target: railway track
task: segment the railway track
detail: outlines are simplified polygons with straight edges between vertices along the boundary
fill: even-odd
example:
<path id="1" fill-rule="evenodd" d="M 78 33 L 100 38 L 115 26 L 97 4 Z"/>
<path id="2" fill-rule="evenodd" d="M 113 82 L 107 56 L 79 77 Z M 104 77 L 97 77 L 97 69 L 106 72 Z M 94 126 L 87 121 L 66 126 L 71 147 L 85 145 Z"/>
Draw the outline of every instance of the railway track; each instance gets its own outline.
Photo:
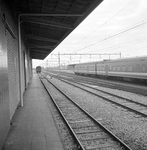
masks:
<path id="1" fill-rule="evenodd" d="M 58 88 L 52 83 L 49 80 L 43 79 L 43 76 L 41 80 L 45 88 L 49 94 L 54 103 L 56 107 L 60 113 L 66 124 L 70 130 L 71 133 L 76 144 L 76 149 L 81 150 L 130 150 L 132 149 L 128 146 L 112 133 L 98 121 L 95 119 L 86 111 L 70 98 L 62 91 Z M 50 86 L 50 90 L 48 89 Z"/>
<path id="2" fill-rule="evenodd" d="M 112 83 L 104 81 L 89 80 L 87 81 L 83 80 L 79 80 L 77 79 L 78 82 L 82 82 L 86 84 L 86 83 L 89 84 L 100 86 L 108 88 L 116 89 L 125 91 L 141 95 L 146 96 L 147 96 L 147 90 L 142 88 L 138 88 L 137 85 L 135 88 L 135 85 L 131 86 L 125 85 L 121 83 L 114 83 L 114 82 Z"/>
<path id="3" fill-rule="evenodd" d="M 124 108 L 128 110 L 129 111 L 134 112 L 136 114 L 140 115 L 144 117 L 147 117 L 147 105 L 145 104 L 134 101 L 131 99 L 125 98 L 121 96 L 116 95 L 102 90 L 95 88 L 92 87 L 81 83 L 79 83 L 75 81 L 73 82 L 74 81 L 69 81 L 64 79 L 58 78 L 60 80 L 63 82 L 64 82 L 73 86 L 81 89 L 89 93 L 99 97 L 114 104 Z"/>
<path id="4" fill-rule="evenodd" d="M 147 96 L 147 91 L 145 87 L 138 87 L 138 85 L 131 84 L 127 85 L 125 85 L 125 84 L 121 82 L 117 82 L 99 79 L 82 76 L 78 76 L 73 74 L 67 73 L 61 73 L 60 76 L 60 78 L 64 78 L 64 79 L 68 78 L 68 80 L 73 80 L 68 77 L 70 77 L 74 79 L 74 81 L 80 82 L 81 84 L 81 82 L 86 84 L 90 84 L 104 87 L 109 88 L 121 90 L 125 91 L 130 92 L 144 96 Z M 52 76 L 56 77 L 57 75 L 58 74 L 52 73 Z"/>

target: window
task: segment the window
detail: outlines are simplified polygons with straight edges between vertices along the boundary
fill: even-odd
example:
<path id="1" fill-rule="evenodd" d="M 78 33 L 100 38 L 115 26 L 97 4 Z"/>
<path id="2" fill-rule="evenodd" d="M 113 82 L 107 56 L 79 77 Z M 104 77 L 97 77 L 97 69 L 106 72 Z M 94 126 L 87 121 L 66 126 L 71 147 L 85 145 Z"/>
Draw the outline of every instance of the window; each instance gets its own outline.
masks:
<path id="1" fill-rule="evenodd" d="M 126 66 L 124 64 L 122 67 L 123 72 L 124 71 L 126 70 Z"/>
<path id="2" fill-rule="evenodd" d="M 110 71 L 112 68 L 110 65 L 109 67 Z"/>
<path id="3" fill-rule="evenodd" d="M 141 65 L 137 64 L 136 71 L 139 72 L 140 70 L 140 66 Z"/>
<path id="4" fill-rule="evenodd" d="M 133 68 L 130 64 L 128 67 L 128 71 L 132 71 L 133 69 Z"/>
<path id="5" fill-rule="evenodd" d="M 104 66 L 102 66 L 102 70 L 104 70 Z"/>
<path id="6" fill-rule="evenodd" d="M 146 69 L 145 64 L 143 64 L 142 69 L 144 72 Z"/>
<path id="7" fill-rule="evenodd" d="M 113 68 L 114 72 L 116 69 L 116 67 L 114 65 Z"/>
<path id="8" fill-rule="evenodd" d="M 117 70 L 120 71 L 120 66 L 117 66 Z"/>

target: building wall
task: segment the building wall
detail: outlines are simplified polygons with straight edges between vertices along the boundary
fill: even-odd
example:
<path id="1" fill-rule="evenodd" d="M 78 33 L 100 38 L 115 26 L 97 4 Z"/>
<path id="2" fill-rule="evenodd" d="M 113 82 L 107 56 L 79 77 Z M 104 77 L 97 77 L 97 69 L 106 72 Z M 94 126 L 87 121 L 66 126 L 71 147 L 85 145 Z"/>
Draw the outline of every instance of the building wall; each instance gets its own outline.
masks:
<path id="1" fill-rule="evenodd" d="M 22 95 L 26 89 L 31 78 L 32 74 L 31 69 L 32 71 L 32 61 L 29 55 L 29 52 L 25 45 L 24 40 L 22 40 L 21 62 L 21 71 L 22 75 L 21 80 L 21 86 L 20 88 L 19 71 L 19 60 L 18 39 L 18 33 L 17 18 L 13 17 L 15 16 L 7 6 L 8 5 L 3 2 L 2 6 L 0 8 L 0 149 L 1 149 L 7 135 L 10 127 L 10 123 L 13 116 L 17 107 L 20 106 L 20 89 L 21 87 Z"/>
<path id="2" fill-rule="evenodd" d="M 7 39 L 7 43 L 8 59 L 8 69 L 9 85 L 9 98 L 10 104 L 9 102 L 10 106 L 10 119 L 11 119 L 19 102 L 20 97 L 19 88 L 19 67 L 18 62 L 19 64 L 18 59 L 18 44 L 17 40 L 13 38 L 9 31 L 7 29 L 7 36 L 6 34 Z"/>
<path id="3" fill-rule="evenodd" d="M 4 141 L 7 135 L 9 128 L 10 117 L 9 102 L 9 96 L 8 75 L 8 71 L 7 54 L 7 44 L 6 40 L 5 27 L 2 21 L 2 18 L 0 14 L 0 148 L 1 148 Z"/>

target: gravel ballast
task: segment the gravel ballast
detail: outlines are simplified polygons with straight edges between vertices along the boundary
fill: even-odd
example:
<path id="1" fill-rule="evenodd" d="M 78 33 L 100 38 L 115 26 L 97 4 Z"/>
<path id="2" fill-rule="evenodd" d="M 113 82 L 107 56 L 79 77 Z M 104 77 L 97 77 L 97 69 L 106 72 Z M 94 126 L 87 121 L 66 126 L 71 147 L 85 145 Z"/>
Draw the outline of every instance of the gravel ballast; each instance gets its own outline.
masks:
<path id="1" fill-rule="evenodd" d="M 99 121 L 104 125 L 111 131 L 127 144 L 134 150 L 147 150 L 147 118 L 142 117 L 126 110 L 126 109 L 120 107 L 110 103 L 102 99 L 87 93 L 84 91 L 67 84 L 64 83 L 54 78 L 53 78 L 49 80 L 51 81 L 57 85 L 67 94 L 78 103 L 82 106 L 92 115 Z M 101 87 L 97 87 L 102 89 L 111 93 L 115 94 L 132 99 L 136 101 L 139 101 L 143 103 L 147 104 L 147 100 L 146 97 L 140 96 L 127 92 Z"/>

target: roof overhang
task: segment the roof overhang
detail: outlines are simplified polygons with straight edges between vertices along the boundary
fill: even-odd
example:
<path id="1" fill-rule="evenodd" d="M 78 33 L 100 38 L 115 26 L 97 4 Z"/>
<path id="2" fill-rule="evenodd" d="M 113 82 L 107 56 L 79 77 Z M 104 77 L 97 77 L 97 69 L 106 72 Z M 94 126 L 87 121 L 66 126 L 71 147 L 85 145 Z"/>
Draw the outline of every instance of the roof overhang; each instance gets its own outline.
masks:
<path id="1" fill-rule="evenodd" d="M 20 25 L 22 38 L 25 42 L 30 52 L 30 55 L 32 59 L 44 59 L 67 37 L 85 18 L 103 1 L 101 0 L 16 0 L 14 1 L 16 2 L 12 1 L 7 4 L 12 6 L 10 7 L 15 7 L 15 14 L 20 17 Z"/>

